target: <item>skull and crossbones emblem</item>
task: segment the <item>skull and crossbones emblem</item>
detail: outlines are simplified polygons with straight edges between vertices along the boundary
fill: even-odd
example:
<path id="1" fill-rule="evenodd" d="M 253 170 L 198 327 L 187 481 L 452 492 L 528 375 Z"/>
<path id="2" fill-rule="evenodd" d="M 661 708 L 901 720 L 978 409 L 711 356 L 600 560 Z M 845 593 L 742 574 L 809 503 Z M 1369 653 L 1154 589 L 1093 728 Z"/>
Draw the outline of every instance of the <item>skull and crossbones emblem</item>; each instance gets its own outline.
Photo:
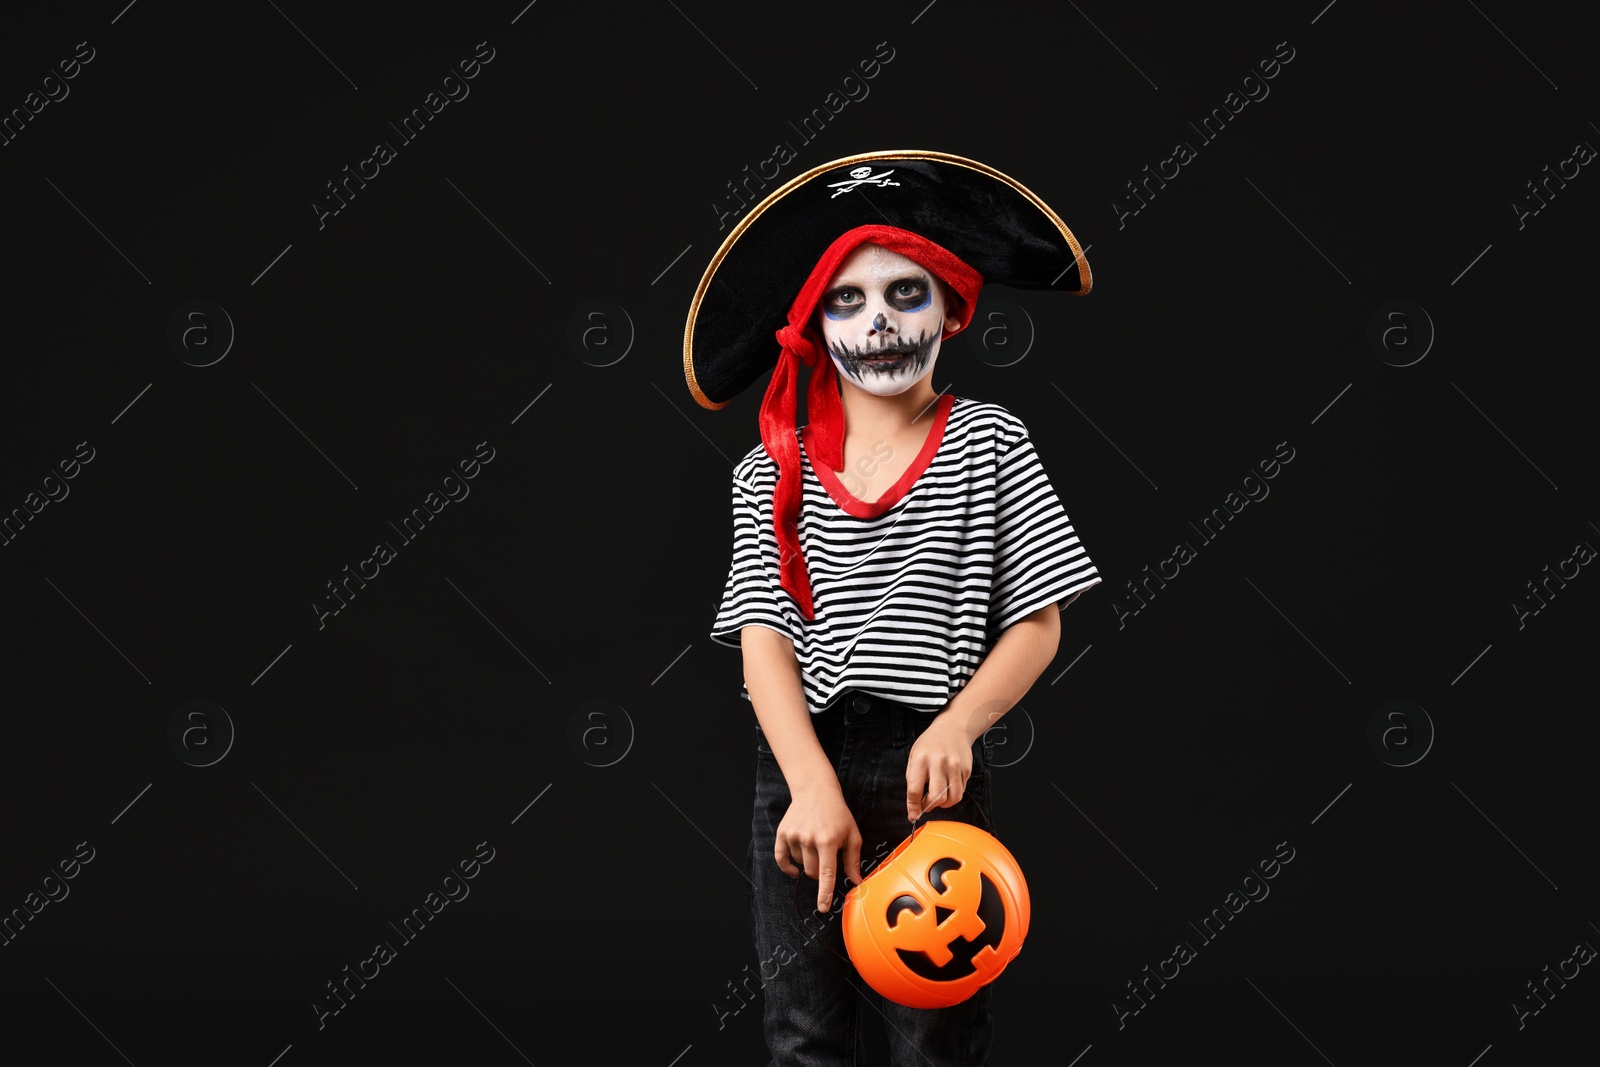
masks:
<path id="1" fill-rule="evenodd" d="M 870 166 L 859 166 L 850 171 L 850 179 L 834 183 L 829 183 L 828 187 L 836 190 L 830 199 L 851 191 L 862 185 L 872 185 L 880 187 L 899 186 L 901 183 L 888 179 L 894 170 L 890 169 L 874 175 Z"/>

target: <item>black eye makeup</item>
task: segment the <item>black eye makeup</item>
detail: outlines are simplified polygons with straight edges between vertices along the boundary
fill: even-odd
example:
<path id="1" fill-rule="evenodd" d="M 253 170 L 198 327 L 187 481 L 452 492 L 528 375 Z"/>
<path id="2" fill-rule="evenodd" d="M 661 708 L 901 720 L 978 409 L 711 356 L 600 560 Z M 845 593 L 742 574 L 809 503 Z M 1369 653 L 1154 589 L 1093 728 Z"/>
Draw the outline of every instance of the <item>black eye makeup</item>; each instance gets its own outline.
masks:
<path id="1" fill-rule="evenodd" d="M 919 275 L 894 280 L 885 287 L 884 296 L 887 303 L 898 311 L 915 312 L 925 309 L 931 302 L 932 287 L 928 277 Z M 844 286 L 824 294 L 822 305 L 824 313 L 831 319 L 839 320 L 851 317 L 865 305 L 865 299 L 861 290 L 852 286 Z"/>
<path id="2" fill-rule="evenodd" d="M 889 303 L 898 310 L 906 312 L 915 312 L 927 307 L 931 300 L 931 286 L 927 278 L 918 276 L 896 280 L 888 286 L 885 295 Z"/>
<path id="3" fill-rule="evenodd" d="M 823 309 L 828 318 L 837 320 L 852 317 L 864 304 L 864 299 L 860 290 L 852 287 L 841 287 L 825 294 L 823 298 Z"/>

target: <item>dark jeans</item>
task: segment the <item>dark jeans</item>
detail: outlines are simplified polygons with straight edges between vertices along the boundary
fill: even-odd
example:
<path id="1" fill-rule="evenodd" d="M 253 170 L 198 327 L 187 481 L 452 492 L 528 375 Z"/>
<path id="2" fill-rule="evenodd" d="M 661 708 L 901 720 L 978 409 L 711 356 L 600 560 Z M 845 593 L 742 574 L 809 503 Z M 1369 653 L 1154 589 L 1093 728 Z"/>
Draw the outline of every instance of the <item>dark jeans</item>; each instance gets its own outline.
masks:
<path id="1" fill-rule="evenodd" d="M 756 789 L 751 843 L 747 853 L 753 935 L 761 962 L 764 1031 L 773 1067 L 853 1067 L 857 1062 L 858 992 L 884 1021 L 892 1067 L 969 1067 L 985 1064 L 992 1041 L 991 984 L 958 1005 L 936 1009 L 908 1008 L 880 996 L 857 975 L 843 943 L 840 910 L 850 885 L 841 872 L 829 912 L 816 910 L 817 883 L 802 876 L 801 911 L 796 912 L 796 883 L 774 863 L 775 830 L 792 802 L 786 779 L 757 725 Z M 935 716 L 869 694 L 848 690 L 811 719 L 823 748 L 833 763 L 846 801 L 863 838 L 861 859 L 865 876 L 914 828 L 905 815 L 906 771 L 909 749 Z M 974 744 L 972 773 L 962 800 L 954 806 L 934 809 L 923 821 L 954 819 L 989 829 L 991 745 L 982 740 Z"/>

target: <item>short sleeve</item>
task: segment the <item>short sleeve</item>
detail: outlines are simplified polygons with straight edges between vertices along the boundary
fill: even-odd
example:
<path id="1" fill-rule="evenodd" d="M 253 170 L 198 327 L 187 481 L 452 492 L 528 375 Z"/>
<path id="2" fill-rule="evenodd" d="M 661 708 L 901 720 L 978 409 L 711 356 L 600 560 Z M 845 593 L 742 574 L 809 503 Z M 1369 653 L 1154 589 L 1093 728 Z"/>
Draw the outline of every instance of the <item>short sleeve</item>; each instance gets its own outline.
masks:
<path id="1" fill-rule="evenodd" d="M 1020 435 L 999 457 L 996 481 L 996 538 L 994 578 L 990 601 L 990 631 L 995 635 L 1045 605 L 1060 603 L 1062 607 L 1078 594 L 1102 580 L 1078 537 L 1027 433 L 1018 423 Z"/>
<path id="2" fill-rule="evenodd" d="M 780 608 L 780 602 L 775 586 L 775 573 L 768 570 L 762 547 L 762 533 L 755 489 L 735 476 L 733 482 L 732 499 L 734 527 L 733 551 L 730 568 L 722 600 L 710 634 L 712 641 L 736 648 L 741 646 L 740 631 L 745 625 L 763 625 L 792 638 Z M 775 534 L 768 534 L 775 543 Z"/>

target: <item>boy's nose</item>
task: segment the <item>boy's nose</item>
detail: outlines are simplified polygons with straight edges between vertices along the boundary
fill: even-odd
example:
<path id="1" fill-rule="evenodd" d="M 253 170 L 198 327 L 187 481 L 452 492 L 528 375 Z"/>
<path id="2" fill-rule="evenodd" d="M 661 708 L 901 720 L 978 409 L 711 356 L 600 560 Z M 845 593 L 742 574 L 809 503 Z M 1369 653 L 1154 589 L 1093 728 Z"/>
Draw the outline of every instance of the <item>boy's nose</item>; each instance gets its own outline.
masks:
<path id="1" fill-rule="evenodd" d="M 872 327 L 875 331 L 882 332 L 886 329 L 887 321 L 885 315 L 880 311 L 874 319 L 872 323 Z"/>

